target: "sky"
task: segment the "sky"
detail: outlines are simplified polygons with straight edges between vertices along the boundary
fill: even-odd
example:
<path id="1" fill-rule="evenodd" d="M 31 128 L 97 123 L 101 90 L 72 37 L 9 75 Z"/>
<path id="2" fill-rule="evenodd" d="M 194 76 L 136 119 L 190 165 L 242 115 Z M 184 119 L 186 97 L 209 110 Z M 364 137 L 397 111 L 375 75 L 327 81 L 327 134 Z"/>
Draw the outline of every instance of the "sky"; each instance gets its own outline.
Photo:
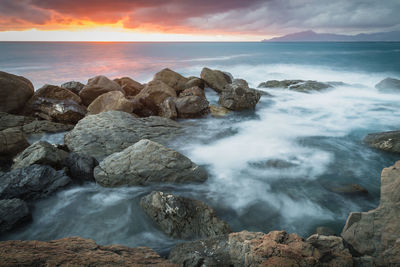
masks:
<path id="1" fill-rule="evenodd" d="M 400 30 L 400 0 L 235 0 L 73 0 L 0 0 L 0 41 L 256 41 L 305 30 L 343 34 L 371 33 L 372 32 Z"/>

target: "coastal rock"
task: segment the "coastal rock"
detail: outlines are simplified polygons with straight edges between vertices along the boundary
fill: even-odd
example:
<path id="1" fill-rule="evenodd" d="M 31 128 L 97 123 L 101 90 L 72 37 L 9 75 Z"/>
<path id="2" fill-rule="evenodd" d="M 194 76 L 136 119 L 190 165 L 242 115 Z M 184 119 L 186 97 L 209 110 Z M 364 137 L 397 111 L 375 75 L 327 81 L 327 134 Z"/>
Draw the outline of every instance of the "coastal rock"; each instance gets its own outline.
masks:
<path id="1" fill-rule="evenodd" d="M 31 165 L 31 166 L 14 170 L 6 173 L 0 173 L 0 199 L 6 199 L 19 198 L 25 200 L 30 200 L 42 198 L 47 196 L 69 183 L 70 179 L 63 170 L 57 171 L 48 166 L 42 165 Z"/>
<path id="2" fill-rule="evenodd" d="M 45 141 L 39 141 L 34 143 L 27 148 L 22 152 L 14 159 L 14 163 L 11 169 L 16 169 L 20 168 L 27 167 L 34 164 L 48 165 L 59 170 L 62 166 L 62 162 L 68 155 L 68 153 L 64 151 L 59 149 Z"/>
<path id="3" fill-rule="evenodd" d="M 260 84 L 259 84 L 258 88 L 285 88 L 291 90 L 293 90 L 299 92 L 320 91 L 325 89 L 332 88 L 332 85 L 325 83 L 310 80 L 304 81 L 306 80 L 285 80 L 281 81 L 273 80 L 269 80 L 271 81 L 264 82 Z"/>
<path id="4" fill-rule="evenodd" d="M 68 174 L 73 180 L 82 181 L 80 182 L 87 181 L 94 181 L 94 168 L 99 164 L 97 160 L 90 156 L 71 152 L 67 156 L 62 163 L 62 165 L 68 168 Z"/>
<path id="5" fill-rule="evenodd" d="M 175 104 L 177 112 L 179 118 L 191 118 L 200 117 L 210 112 L 209 107 L 209 103 L 205 97 L 203 97 L 194 95 L 192 96 L 185 96 L 175 99 Z"/>
<path id="6" fill-rule="evenodd" d="M 29 144 L 25 137 L 24 133 L 20 130 L 16 128 L 10 128 L 2 131 L 0 131 L 0 155 L 3 156 L 12 157 L 16 155 L 18 153 L 22 151 L 27 147 L 29 146 Z"/>
<path id="7" fill-rule="evenodd" d="M 170 263 L 166 260 L 162 258 L 150 248 L 143 247 L 131 248 L 125 246 L 117 245 L 101 246 L 97 244 L 92 240 L 78 237 L 69 237 L 65 238 L 46 242 L 33 240 L 31 241 L 4 241 L 0 242 L 0 257 L 2 266 L 119 266 L 140 267 L 149 266 L 172 267 L 176 265 Z"/>
<path id="8" fill-rule="evenodd" d="M 350 213 L 341 235 L 344 239 L 358 255 L 367 256 L 372 256 L 374 259 L 374 264 L 378 266 L 389 266 L 394 263 L 400 264 L 400 248 L 399 244 L 400 232 L 400 225 L 398 221 L 400 214 L 400 161 L 397 161 L 393 166 L 383 169 L 381 176 L 381 193 L 380 204 L 376 209 L 365 212 L 354 212 Z"/>
<path id="9" fill-rule="evenodd" d="M 68 100 L 57 100 L 45 98 L 38 98 L 33 102 L 31 106 L 36 113 L 34 113 L 38 116 L 48 120 L 54 120 L 58 122 L 70 124 L 74 124 L 83 118 L 86 114 L 86 108 L 80 105 L 76 102 L 72 100 L 66 99 Z"/>
<path id="10" fill-rule="evenodd" d="M 323 226 L 319 226 L 314 230 L 314 234 L 329 236 L 335 236 L 336 234 L 334 230 L 329 227 Z"/>
<path id="11" fill-rule="evenodd" d="M 232 84 L 232 85 L 243 88 L 247 88 L 248 90 L 249 86 L 246 80 L 242 79 L 233 79 Z"/>
<path id="12" fill-rule="evenodd" d="M 84 84 L 81 83 L 76 81 L 69 81 L 71 82 L 66 82 L 59 87 L 67 89 L 74 93 L 74 94 L 79 95 L 79 92 L 83 89 L 84 85 Z"/>
<path id="13" fill-rule="evenodd" d="M 198 87 L 204 90 L 205 86 L 205 82 L 201 78 L 193 77 L 189 77 L 187 83 L 186 81 L 185 87 L 186 89 L 194 87 Z"/>
<path id="14" fill-rule="evenodd" d="M 119 91 L 112 91 L 101 95 L 92 102 L 87 109 L 89 114 L 97 114 L 103 112 L 112 110 L 116 110 L 123 111 L 128 113 L 132 113 L 133 109 L 133 103 L 127 99 L 125 98 L 124 94 Z"/>
<path id="15" fill-rule="evenodd" d="M 53 85 L 52 85 L 47 84 L 42 87 L 36 91 L 30 100 L 28 105 L 32 104 L 39 99 L 43 99 L 62 100 L 71 100 L 77 103 L 77 104 L 81 104 L 82 102 L 81 98 L 77 95 L 68 89 Z"/>
<path id="16" fill-rule="evenodd" d="M 224 107 L 212 105 L 209 106 L 211 114 L 211 115 L 215 117 L 223 117 L 227 115 L 233 111 Z"/>
<path id="17" fill-rule="evenodd" d="M 201 73 L 201 77 L 206 83 L 209 87 L 218 93 L 221 93 L 226 85 L 232 83 L 232 80 L 230 76 L 221 71 L 217 70 L 212 70 L 206 67 L 202 69 Z"/>
<path id="18" fill-rule="evenodd" d="M 0 234 L 10 230 L 15 227 L 31 219 L 31 214 L 28 205 L 23 201 L 19 199 L 13 198 L 15 199 L 8 199 L 0 200 Z"/>
<path id="19" fill-rule="evenodd" d="M 155 142 L 145 139 L 143 139 L 122 151 L 111 155 L 107 157 L 95 168 L 94 173 L 95 180 L 101 185 L 107 187 L 115 187 L 123 185 L 141 185 L 153 183 L 179 183 L 204 182 L 207 178 L 207 173 L 185 156 L 173 150 Z"/>
<path id="20" fill-rule="evenodd" d="M 379 83 L 375 85 L 375 88 L 379 89 L 380 91 L 387 92 L 398 92 L 400 89 L 400 80 L 388 77 L 388 78 L 385 79 L 379 82 Z"/>
<path id="21" fill-rule="evenodd" d="M 174 98 L 170 97 L 169 97 L 165 99 L 160 106 L 160 116 L 163 117 L 170 119 L 176 119 L 178 115 L 177 112 L 175 103 Z"/>
<path id="22" fill-rule="evenodd" d="M 203 89 L 202 89 L 198 86 L 195 86 L 188 88 L 183 91 L 179 94 L 179 97 L 190 96 L 197 96 L 205 98 L 206 97 Z"/>
<path id="23" fill-rule="evenodd" d="M 373 133 L 369 134 L 364 138 L 364 142 L 369 146 L 378 149 L 390 152 L 396 153 L 400 153 L 400 131 L 388 131 L 390 132 Z"/>
<path id="24" fill-rule="evenodd" d="M 15 115 L 4 112 L 0 112 L 0 131 L 7 129 L 7 128 L 20 127 L 36 120 L 34 117 L 29 117 L 25 116 Z"/>
<path id="25" fill-rule="evenodd" d="M 230 233 L 231 231 L 227 223 L 219 219 L 212 208 L 200 201 L 192 199 L 161 192 L 153 192 L 141 198 L 140 204 L 146 213 L 166 234 L 175 238 L 189 239 L 196 238 L 214 237 Z"/>
<path id="26" fill-rule="evenodd" d="M 342 194 L 359 195 L 366 195 L 368 194 L 368 190 L 362 186 L 358 184 L 344 184 L 344 185 L 332 187 L 329 188 L 329 190 L 333 192 Z"/>
<path id="27" fill-rule="evenodd" d="M 186 84 L 189 80 L 178 73 L 177 73 L 167 68 L 166 68 L 155 74 L 154 78 L 153 76 L 153 81 L 157 81 L 155 80 L 161 81 L 169 86 L 175 90 L 176 94 L 178 94 L 186 88 Z"/>
<path id="28" fill-rule="evenodd" d="M 128 77 L 121 77 L 123 78 L 114 79 L 114 81 L 118 83 L 121 87 L 123 91 L 124 90 L 126 97 L 132 97 L 137 95 L 144 87 L 142 84 Z"/>
<path id="29" fill-rule="evenodd" d="M 34 92 L 34 88 L 31 82 L 27 79 L 23 77 L 0 71 L 0 112 L 16 112 L 22 109 L 30 98 L 31 98 Z"/>
<path id="30" fill-rule="evenodd" d="M 237 85 L 231 84 L 226 85 L 219 98 L 219 104 L 224 107 L 233 110 L 237 110 L 254 109 L 259 100 L 261 96 L 256 90 L 241 87 Z"/>
<path id="31" fill-rule="evenodd" d="M 109 111 L 94 115 L 90 115 L 78 122 L 74 129 L 65 135 L 65 143 L 71 151 L 92 156 L 96 158 L 101 158 L 120 151 L 145 138 L 158 142 L 163 143 L 177 136 L 181 129 L 181 127 L 178 123 L 168 119 L 160 117 L 137 118 L 125 112 L 117 111 Z"/>
<path id="32" fill-rule="evenodd" d="M 276 80 L 268 80 L 270 81 L 263 82 L 258 85 L 258 88 L 288 88 L 292 85 L 298 84 L 304 82 L 303 80 L 284 80 L 280 81 Z"/>
<path id="33" fill-rule="evenodd" d="M 92 78 L 88 80 L 88 82 L 80 92 L 79 95 L 80 96 L 82 100 L 84 105 L 88 106 L 99 96 L 105 93 L 107 93 L 111 91 L 119 91 L 123 93 L 125 93 L 124 92 L 119 84 L 114 81 L 111 80 L 104 76 L 100 75 Z"/>

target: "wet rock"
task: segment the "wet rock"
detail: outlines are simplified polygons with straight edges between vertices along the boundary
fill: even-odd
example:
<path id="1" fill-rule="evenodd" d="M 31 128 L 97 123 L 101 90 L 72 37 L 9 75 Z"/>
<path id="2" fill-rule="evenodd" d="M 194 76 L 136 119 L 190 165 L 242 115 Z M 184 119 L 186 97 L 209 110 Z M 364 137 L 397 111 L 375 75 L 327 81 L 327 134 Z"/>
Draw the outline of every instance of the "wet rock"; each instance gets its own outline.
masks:
<path id="1" fill-rule="evenodd" d="M 114 110 L 123 111 L 128 113 L 132 113 L 133 109 L 133 103 L 127 99 L 125 98 L 124 94 L 119 91 L 112 91 L 101 95 L 92 102 L 87 109 L 89 114 L 96 114 L 107 111 Z"/>
<path id="2" fill-rule="evenodd" d="M 346 184 L 340 186 L 330 187 L 329 190 L 333 192 L 343 194 L 360 195 L 364 195 L 368 194 L 368 190 L 362 186 L 358 184 Z"/>
<path id="3" fill-rule="evenodd" d="M 179 94 L 179 97 L 190 96 L 197 96 L 205 98 L 206 97 L 204 91 L 204 90 L 197 86 L 195 86 L 186 89 Z"/>
<path id="4" fill-rule="evenodd" d="M 19 199 L 13 198 L 15 199 L 8 199 L 0 200 L 0 234 L 10 230 L 15 227 L 31 219 L 31 214 L 28 205 L 23 201 Z"/>
<path id="5" fill-rule="evenodd" d="M 194 87 L 198 87 L 204 90 L 205 86 L 205 82 L 201 78 L 193 77 L 189 77 L 187 83 L 186 81 L 185 87 L 186 89 Z"/>
<path id="6" fill-rule="evenodd" d="M 388 77 L 388 78 L 385 79 L 381 81 L 377 84 L 376 83 L 375 88 L 379 89 L 380 91 L 387 92 L 395 92 L 400 90 L 400 80 Z"/>
<path id="7" fill-rule="evenodd" d="M 169 140 L 174 139 L 181 132 L 181 127 L 178 123 L 168 119 L 160 117 L 137 118 L 125 112 L 117 111 L 109 111 L 94 115 L 90 115 L 78 122 L 74 129 L 65 135 L 65 143 L 71 151 L 92 156 L 96 158 L 101 158 L 109 155 L 113 153 L 121 151 L 142 139 L 146 138 L 161 143 L 165 143 Z"/>
<path id="8" fill-rule="evenodd" d="M 268 80 L 270 81 L 263 82 L 258 85 L 258 88 L 288 88 L 292 85 L 298 84 L 304 82 L 303 80 L 284 80 L 280 81 L 276 80 Z"/>
<path id="9" fill-rule="evenodd" d="M 204 182 L 207 178 L 207 173 L 185 156 L 173 150 L 155 142 L 145 139 L 143 139 L 122 151 L 111 155 L 105 158 L 94 170 L 94 175 L 96 182 L 106 187 L 113 187 L 125 185 L 142 185 L 152 183 L 181 183 Z"/>
<path id="10" fill-rule="evenodd" d="M 31 166 L 14 170 L 6 173 L 0 173 L 0 199 L 6 199 L 19 198 L 25 200 L 30 200 L 42 198 L 47 196 L 69 183 L 70 179 L 63 170 L 57 171 L 49 166 L 41 165 L 31 165 Z"/>
<path id="11" fill-rule="evenodd" d="M 28 105 L 31 105 L 39 99 L 43 99 L 62 100 L 69 100 L 73 101 L 78 104 L 81 104 L 82 101 L 80 97 L 68 89 L 53 85 L 46 84 L 35 92 L 31 99 L 29 101 Z"/>
<path id="12" fill-rule="evenodd" d="M 219 100 L 219 104 L 224 107 L 233 110 L 239 110 L 254 109 L 259 100 L 261 96 L 256 90 L 241 87 L 237 85 L 229 84 L 225 86 L 225 87 L 220 95 Z"/>
<path id="13" fill-rule="evenodd" d="M 140 201 L 140 205 L 149 216 L 166 234 L 175 238 L 189 239 L 198 238 L 213 237 L 230 233 L 231 231 L 227 223 L 219 219 L 212 208 L 200 201 L 192 199 L 161 192 L 152 192 L 152 193 L 143 197 Z"/>
<path id="14" fill-rule="evenodd" d="M 233 79 L 232 84 L 233 85 L 244 88 L 249 88 L 249 86 L 246 80 L 242 79 Z"/>
<path id="15" fill-rule="evenodd" d="M 170 87 L 174 89 L 176 93 L 177 94 L 187 88 L 186 84 L 189 80 L 178 73 L 177 73 L 167 68 L 166 68 L 155 74 L 153 81 L 160 81 L 166 84 Z"/>
<path id="16" fill-rule="evenodd" d="M 209 107 L 209 103 L 205 97 L 198 96 L 192 95 L 194 96 L 186 96 L 180 97 L 175 99 L 175 104 L 177 112 L 179 118 L 194 118 L 203 116 L 209 113 L 210 112 Z"/>
<path id="17" fill-rule="evenodd" d="M 215 90 L 217 93 L 221 93 L 226 85 L 232 83 L 232 80 L 230 76 L 221 71 L 217 70 L 212 70 L 206 67 L 202 69 L 201 73 L 201 77 L 211 89 Z"/>
<path id="18" fill-rule="evenodd" d="M 84 85 L 84 84 L 81 83 L 76 81 L 69 81 L 71 82 L 66 82 L 59 87 L 67 89 L 74 93 L 74 94 L 79 95 L 79 92 L 83 89 Z"/>
<path id="19" fill-rule="evenodd" d="M 176 119 L 178 116 L 174 99 L 175 98 L 169 97 L 165 99 L 160 106 L 160 116 L 163 117 L 170 119 Z"/>
<path id="20" fill-rule="evenodd" d="M 314 234 L 329 236 L 335 236 L 336 234 L 334 230 L 329 227 L 323 226 L 318 226 L 320 227 L 316 227 L 315 231 L 314 229 Z"/>
<path id="21" fill-rule="evenodd" d="M 308 81 L 302 80 L 284 80 L 282 81 L 273 80 L 265 82 L 259 84 L 258 88 L 284 88 L 300 92 L 319 91 L 330 88 L 332 88 L 332 85 L 325 83 L 315 81 L 307 80 Z"/>
<path id="22" fill-rule="evenodd" d="M 29 144 L 25 137 L 24 133 L 20 130 L 16 128 L 10 128 L 2 131 L 0 131 L 0 156 L 12 157 L 16 155 L 18 153 L 22 151 L 29 146 Z"/>
<path id="23" fill-rule="evenodd" d="M 298 164 L 294 163 L 291 162 L 287 160 L 277 159 L 273 159 L 265 161 L 249 162 L 250 167 L 251 166 L 260 169 L 276 168 L 277 169 L 285 169 L 292 168 L 298 166 Z"/>
<path id="24" fill-rule="evenodd" d="M 400 248 L 399 244 L 400 230 L 400 225 L 398 221 L 400 214 L 400 161 L 397 161 L 393 166 L 383 169 L 381 176 L 381 195 L 380 204 L 376 209 L 365 212 L 354 212 L 350 213 L 341 235 L 344 239 L 358 255 L 365 256 L 371 256 L 375 258 L 375 262 L 377 266 L 389 266 L 392 262 L 400 263 Z"/>
<path id="25" fill-rule="evenodd" d="M 117 245 L 101 246 L 97 244 L 92 240 L 78 237 L 69 237 L 65 238 L 46 242 L 33 240 L 31 241 L 6 241 L 0 242 L 0 257 L 3 266 L 129 266 L 133 267 L 152 266 L 169 267 L 176 266 L 161 257 L 151 249 L 146 247 L 130 248 L 125 246 Z"/>
<path id="26" fill-rule="evenodd" d="M 27 148 L 16 157 L 15 156 L 14 163 L 11 169 L 16 169 L 26 167 L 35 164 L 47 165 L 51 166 L 56 169 L 61 169 L 63 160 L 68 156 L 68 153 L 63 150 L 59 149 L 45 141 L 39 141 L 34 143 Z"/>
<path id="27" fill-rule="evenodd" d="M 114 81 L 118 83 L 124 91 L 126 96 L 127 98 L 135 96 L 145 87 L 142 84 L 128 77 L 121 77 L 123 78 L 114 79 Z"/>
<path id="28" fill-rule="evenodd" d="M 0 112 L 0 131 L 4 130 L 4 129 L 16 127 L 20 127 L 24 125 L 34 121 L 35 119 L 36 118 L 23 116 L 8 114 L 10 113 Z"/>
<path id="29" fill-rule="evenodd" d="M 34 92 L 34 88 L 31 82 L 27 79 L 21 76 L 17 76 L 9 73 L 4 72 L 0 72 L 0 112 L 17 112 L 23 108 Z"/>
<path id="30" fill-rule="evenodd" d="M 212 105 L 209 106 L 211 114 L 211 115 L 215 117 L 223 117 L 227 115 L 233 111 L 224 107 Z"/>
<path id="31" fill-rule="evenodd" d="M 94 181 L 94 168 L 99 164 L 97 160 L 91 156 L 70 152 L 63 162 L 62 165 L 68 168 L 68 173 L 70 177 L 74 180 L 81 181 L 81 182 L 88 181 Z"/>
<path id="32" fill-rule="evenodd" d="M 369 146 L 378 149 L 390 152 L 396 153 L 400 153 L 400 131 L 390 131 L 388 132 L 372 133 L 367 135 L 364 139 L 364 142 Z"/>
<path id="33" fill-rule="evenodd" d="M 100 75 L 92 78 L 88 80 L 88 82 L 80 92 L 79 94 L 82 100 L 84 105 L 89 106 L 96 98 L 105 93 L 107 93 L 111 91 L 119 91 L 123 93 L 125 93 L 124 92 L 121 87 L 117 82 L 111 80 L 104 76 Z"/>

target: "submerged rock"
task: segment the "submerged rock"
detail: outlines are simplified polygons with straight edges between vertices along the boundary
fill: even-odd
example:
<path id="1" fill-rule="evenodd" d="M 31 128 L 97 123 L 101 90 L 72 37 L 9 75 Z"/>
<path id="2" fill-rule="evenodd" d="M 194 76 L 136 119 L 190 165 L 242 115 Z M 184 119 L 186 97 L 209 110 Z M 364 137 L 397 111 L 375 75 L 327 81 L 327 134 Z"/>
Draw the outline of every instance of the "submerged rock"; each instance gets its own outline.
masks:
<path id="1" fill-rule="evenodd" d="M 65 143 L 71 151 L 92 156 L 96 158 L 101 158 L 109 155 L 113 153 L 121 151 L 142 139 L 146 138 L 157 142 L 164 143 L 176 137 L 181 132 L 181 127 L 178 123 L 168 119 L 159 117 L 137 118 L 125 112 L 117 111 L 109 111 L 94 115 L 90 115 L 78 122 L 74 129 L 65 135 Z"/>
<path id="2" fill-rule="evenodd" d="M 124 94 L 119 91 L 112 91 L 101 95 L 97 98 L 89 105 L 87 110 L 89 114 L 96 114 L 107 111 L 114 110 L 123 111 L 128 113 L 132 113 L 133 109 L 133 102 L 125 98 Z"/>
<path id="3" fill-rule="evenodd" d="M 127 97 L 132 97 L 137 95 L 144 87 L 142 84 L 128 77 L 121 77 L 123 78 L 114 79 L 114 81 L 118 83 L 121 87 Z"/>
<path id="4" fill-rule="evenodd" d="M 82 100 L 84 105 L 89 106 L 96 98 L 105 93 L 107 93 L 111 91 L 119 91 L 123 93 L 125 93 L 124 92 L 119 84 L 114 81 L 111 80 L 104 76 L 100 75 L 92 78 L 88 80 L 88 82 L 80 92 L 79 94 Z"/>
<path id="5" fill-rule="evenodd" d="M 70 177 L 74 180 L 81 181 L 81 182 L 86 181 L 94 181 L 94 168 L 99 164 L 97 160 L 90 156 L 71 152 L 67 156 L 62 163 L 62 165 L 68 168 L 68 173 Z"/>
<path id="6" fill-rule="evenodd" d="M 155 142 L 145 139 L 143 139 L 122 151 L 111 155 L 106 158 L 95 168 L 94 172 L 95 180 L 104 187 L 114 187 L 124 185 L 142 185 L 152 183 L 179 183 L 202 182 L 207 179 L 207 173 L 185 156 L 173 150 Z"/>
<path id="7" fill-rule="evenodd" d="M 20 130 L 17 128 L 10 128 L 2 131 L 0 131 L 0 156 L 4 156 L 11 157 L 15 156 L 18 153 L 22 151 L 27 147 L 29 146 L 29 144 L 25 137 L 24 133 Z"/>
<path id="8" fill-rule="evenodd" d="M 210 111 L 212 116 L 217 117 L 223 117 L 227 115 L 233 111 L 224 107 L 212 105 L 210 105 Z"/>
<path id="9" fill-rule="evenodd" d="M 0 234 L 10 230 L 15 227 L 31 219 L 31 214 L 28 205 L 23 201 L 19 199 L 13 198 L 15 199 L 8 199 L 0 200 Z"/>
<path id="10" fill-rule="evenodd" d="M 197 238 L 214 237 L 230 233 L 231 231 L 227 223 L 219 219 L 212 208 L 200 201 L 192 199 L 161 192 L 152 192 L 152 193 L 143 197 L 140 201 L 140 205 L 149 216 L 166 234 L 175 238 L 179 238 L 188 239 Z"/>
<path id="11" fill-rule="evenodd" d="M 232 83 L 232 79 L 230 76 L 223 72 L 218 70 L 212 70 L 206 67 L 202 69 L 200 77 L 205 81 L 208 86 L 209 87 L 218 93 L 221 93 L 226 85 Z"/>
<path id="12" fill-rule="evenodd" d="M 385 79 L 379 82 L 379 83 L 375 85 L 375 88 L 379 89 L 380 91 L 387 92 L 398 92 L 400 89 L 400 80 L 388 77 L 388 78 Z"/>
<path id="13" fill-rule="evenodd" d="M 400 153 L 400 131 L 388 131 L 390 132 L 373 133 L 369 134 L 364 138 L 364 142 L 369 146 L 378 149 L 390 152 L 396 153 Z"/>
<path id="14" fill-rule="evenodd" d="M 300 92 L 319 91 L 330 88 L 333 88 L 331 87 L 333 86 L 328 83 L 324 83 L 310 80 L 304 81 L 306 80 L 285 80 L 281 81 L 273 80 L 269 80 L 271 81 L 264 82 L 259 84 L 258 88 L 284 88 Z"/>
<path id="15" fill-rule="evenodd" d="M 79 92 L 83 89 L 84 85 L 84 84 L 81 83 L 76 81 L 70 81 L 65 83 L 60 86 L 62 88 L 68 89 L 69 90 L 77 95 L 79 95 Z"/>
<path id="16" fill-rule="evenodd" d="M 48 242 L 32 240 L 33 241 L 4 241 L 0 242 L 0 251 L 1 265 L 6 266 L 135 266 L 139 267 L 146 266 L 150 266 L 171 267 L 176 265 L 170 263 L 165 259 L 161 258 L 158 254 L 151 249 L 146 247 L 130 248 L 125 246 L 117 245 L 101 246 L 97 244 L 92 240 L 78 237 L 68 237 L 63 239 L 48 241 Z"/>
<path id="17" fill-rule="evenodd" d="M 0 112 L 17 112 L 23 108 L 34 92 L 34 88 L 31 82 L 27 79 L 23 77 L 0 71 Z"/>
<path id="18" fill-rule="evenodd" d="M 219 104 L 224 107 L 233 110 L 237 110 L 254 109 L 259 100 L 261 96 L 259 92 L 255 90 L 247 88 L 234 84 L 227 84 L 224 88 L 219 98 Z"/>
<path id="19" fill-rule="evenodd" d="M 25 200 L 30 200 L 42 198 L 47 196 L 69 183 L 70 179 L 63 170 L 57 171 L 48 166 L 42 165 L 31 165 L 31 166 L 14 170 L 6 173 L 0 173 L 0 199 L 6 199 L 19 198 Z"/>
<path id="20" fill-rule="evenodd" d="M 344 185 L 332 187 L 329 188 L 329 190 L 333 192 L 342 194 L 359 195 L 366 195 L 368 194 L 368 190 L 362 186 L 358 184 L 344 184 Z"/>
<path id="21" fill-rule="evenodd" d="M 154 81 L 160 81 L 166 84 L 175 90 L 176 94 L 178 94 L 182 91 L 187 88 L 186 84 L 189 80 L 178 73 L 171 70 L 167 68 L 165 68 L 159 72 L 154 75 L 153 80 Z"/>

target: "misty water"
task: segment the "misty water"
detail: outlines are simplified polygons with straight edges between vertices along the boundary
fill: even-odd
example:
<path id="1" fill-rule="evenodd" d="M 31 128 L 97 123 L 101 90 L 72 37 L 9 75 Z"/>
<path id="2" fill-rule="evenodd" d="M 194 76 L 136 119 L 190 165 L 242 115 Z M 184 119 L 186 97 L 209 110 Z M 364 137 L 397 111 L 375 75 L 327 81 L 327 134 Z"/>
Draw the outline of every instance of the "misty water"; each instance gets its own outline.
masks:
<path id="1" fill-rule="evenodd" d="M 251 43 L 122 43 L 0 43 L 0 70 L 25 76 L 33 81 L 37 89 L 45 83 L 58 84 L 71 80 L 84 81 L 96 75 L 103 74 L 111 78 L 127 76 L 142 82 L 149 81 L 155 72 L 168 67 L 186 76 L 198 76 L 203 66 L 229 71 L 234 77 L 246 79 L 253 88 L 261 82 L 274 79 L 305 79 L 344 82 L 331 90 L 307 94 L 278 89 L 267 90 L 273 97 L 263 96 L 254 111 L 236 112 L 221 118 L 207 117 L 202 119 L 180 120 L 186 132 L 168 145 L 208 169 L 209 179 L 204 184 L 186 185 L 157 185 L 140 187 L 104 188 L 94 183 L 70 186 L 48 198 L 34 203 L 33 222 L 8 234 L 2 235 L 0 239 L 27 239 L 48 240 L 71 236 L 90 238 L 101 244 L 122 244 L 132 246 L 149 246 L 164 254 L 180 240 L 171 239 L 158 230 L 138 205 L 140 197 L 154 190 L 166 191 L 201 200 L 213 207 L 221 218 L 227 221 L 233 231 L 248 230 L 265 232 L 282 229 L 307 237 L 318 226 L 329 226 L 339 235 L 349 212 L 370 210 L 379 204 L 380 174 L 382 168 L 392 165 L 399 157 L 369 148 L 362 141 L 365 135 L 372 132 L 400 129 L 400 93 L 383 93 L 374 88 L 375 84 L 389 76 L 400 78 L 400 43 L 305 43 L 283 44 Z M 370 192 L 366 195 L 347 195 L 333 192 L 332 188 L 347 184 L 360 184 Z M 64 141 L 62 134 L 29 137 L 31 142 L 41 139 L 56 143 Z M 205 89 L 209 103 L 217 103 L 219 97 L 211 89 Z"/>

